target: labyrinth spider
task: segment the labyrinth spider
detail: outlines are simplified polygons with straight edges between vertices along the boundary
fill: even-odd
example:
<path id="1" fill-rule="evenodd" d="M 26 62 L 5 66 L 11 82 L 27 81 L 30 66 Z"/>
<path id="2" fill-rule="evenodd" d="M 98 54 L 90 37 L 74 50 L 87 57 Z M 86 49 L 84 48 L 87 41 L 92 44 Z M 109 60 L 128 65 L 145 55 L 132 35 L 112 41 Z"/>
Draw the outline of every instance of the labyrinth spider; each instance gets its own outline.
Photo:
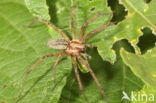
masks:
<path id="1" fill-rule="evenodd" d="M 109 26 L 114 25 L 114 23 L 112 22 L 110 22 L 99 27 L 93 30 L 86 34 L 85 33 L 87 26 L 100 16 L 107 14 L 109 15 L 112 13 L 101 12 L 97 13 L 97 14 L 90 18 L 85 22 L 83 24 L 80 29 L 80 31 L 79 33 L 75 32 L 78 31 L 76 26 L 75 19 L 75 12 L 72 11 L 71 14 L 71 23 L 70 23 L 72 35 L 72 39 L 69 38 L 67 34 L 63 32 L 63 30 L 54 25 L 54 24 L 42 19 L 35 19 L 38 21 L 44 24 L 48 25 L 58 32 L 62 37 L 62 39 L 49 40 L 47 44 L 49 48 L 62 50 L 61 51 L 57 53 L 53 53 L 47 54 L 38 59 L 31 67 L 27 72 L 26 75 L 27 75 L 33 70 L 37 67 L 37 65 L 41 63 L 44 60 L 49 57 L 58 56 L 70 56 L 72 61 L 73 68 L 75 73 L 76 79 L 78 81 L 78 85 L 80 89 L 80 91 L 83 91 L 84 88 L 80 78 L 80 66 L 84 67 L 83 69 L 89 73 L 94 80 L 96 84 L 100 90 L 101 94 L 104 95 L 104 91 L 102 86 L 101 84 L 94 73 L 88 61 L 91 57 L 86 53 L 86 49 L 89 48 L 93 47 L 85 42 L 95 35 L 104 30 Z M 77 35 L 78 35 L 78 37 L 74 36 Z"/>

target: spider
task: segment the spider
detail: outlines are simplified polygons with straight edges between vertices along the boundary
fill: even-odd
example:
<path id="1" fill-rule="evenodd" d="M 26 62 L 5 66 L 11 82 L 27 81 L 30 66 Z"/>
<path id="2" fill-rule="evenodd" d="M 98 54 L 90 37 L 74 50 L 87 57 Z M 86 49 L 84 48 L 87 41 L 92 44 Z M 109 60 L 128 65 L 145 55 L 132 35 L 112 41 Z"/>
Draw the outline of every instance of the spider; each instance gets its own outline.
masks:
<path id="1" fill-rule="evenodd" d="M 93 30 L 86 34 L 85 33 L 87 26 L 100 16 L 105 15 L 109 15 L 113 13 L 101 12 L 97 13 L 97 14 L 90 18 L 85 22 L 83 24 L 80 28 L 80 32 L 78 33 L 76 33 L 77 29 L 75 21 L 75 14 L 74 9 L 72 9 L 71 16 L 71 23 L 70 23 L 72 35 L 72 39 L 70 39 L 66 33 L 61 29 L 52 23 L 48 21 L 41 19 L 37 19 L 35 20 L 44 24 L 48 25 L 58 32 L 62 37 L 61 39 L 57 39 L 51 40 L 48 41 L 47 44 L 48 47 L 53 49 L 57 49 L 61 50 L 61 51 L 57 53 L 53 53 L 47 54 L 38 59 L 27 71 L 27 75 L 37 67 L 41 62 L 47 58 L 55 56 L 70 56 L 72 61 L 72 65 L 75 73 L 76 79 L 77 80 L 80 91 L 83 91 L 84 89 L 82 82 L 81 83 L 80 72 L 82 72 L 79 67 L 82 66 L 86 68 L 82 68 L 89 73 L 94 80 L 96 84 L 100 90 L 101 94 L 104 95 L 104 92 L 103 87 L 97 78 L 90 65 L 88 61 L 88 59 L 91 59 L 91 55 L 90 57 L 86 52 L 87 47 L 88 48 L 90 48 L 94 47 L 86 43 L 90 38 L 106 29 L 108 27 L 115 24 L 112 22 L 110 22 L 99 27 Z M 78 35 L 78 37 L 75 36 Z"/>

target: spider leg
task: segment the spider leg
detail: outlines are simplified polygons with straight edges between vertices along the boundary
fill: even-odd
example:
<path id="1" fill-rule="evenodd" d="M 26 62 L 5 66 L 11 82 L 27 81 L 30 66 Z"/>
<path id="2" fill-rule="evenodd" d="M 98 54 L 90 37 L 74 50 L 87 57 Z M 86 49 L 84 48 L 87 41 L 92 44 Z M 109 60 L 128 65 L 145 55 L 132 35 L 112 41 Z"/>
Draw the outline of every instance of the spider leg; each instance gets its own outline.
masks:
<path id="1" fill-rule="evenodd" d="M 87 34 L 82 38 L 84 42 L 85 41 L 86 41 L 97 34 L 105 30 L 106 28 L 115 24 L 114 22 L 110 22 L 110 23 L 105 24 L 95 29 Z"/>
<path id="2" fill-rule="evenodd" d="M 35 21 L 42 22 L 40 23 L 46 24 L 53 28 L 55 30 L 60 33 L 60 34 L 65 40 L 69 40 L 69 36 L 68 38 L 67 34 L 66 34 L 61 30 L 63 29 L 61 29 L 52 23 L 51 23 L 48 21 L 41 19 L 37 18 L 39 19 L 35 19 Z"/>
<path id="3" fill-rule="evenodd" d="M 90 72 L 89 72 L 92 77 L 96 83 L 96 85 L 101 89 L 100 93 L 101 91 L 102 96 L 104 96 L 104 92 L 103 88 L 101 84 L 97 78 L 91 67 L 89 66 L 88 68 Z"/>
<path id="4" fill-rule="evenodd" d="M 28 76 L 31 72 L 32 71 L 38 66 L 36 65 L 38 65 L 45 59 L 49 57 L 56 56 L 66 55 L 65 54 L 64 52 L 60 52 L 58 53 L 54 53 L 56 54 L 51 53 L 43 56 L 36 61 L 26 72 L 24 75 L 21 87 L 21 89 L 19 93 L 19 98 L 22 94 L 23 90 L 25 81 L 27 80 Z"/>
<path id="5" fill-rule="evenodd" d="M 26 94 L 22 94 L 24 85 L 23 86 L 24 82 L 22 80 L 22 84 L 23 83 L 20 91 L 19 92 L 18 98 L 16 99 L 14 103 L 17 103 L 23 99 L 21 98 L 24 98 L 28 93 L 28 92 L 32 90 L 32 89 L 39 81 L 43 76 L 40 76 L 33 84 L 25 93 Z M 44 73 L 45 74 L 47 74 L 51 68 L 53 71 L 56 67 L 61 61 L 60 57 L 62 56 L 60 55 L 59 55 L 56 60 L 54 64 L 51 66 L 49 70 Z M 25 78 L 24 78 L 25 80 L 27 79 Z M 56 83 L 56 85 L 57 85 L 57 84 Z M 55 87 L 55 86 L 54 85 L 54 87 Z"/>
<path id="6" fill-rule="evenodd" d="M 72 34 L 72 38 L 75 39 L 77 34 L 77 33 L 76 29 L 77 31 L 76 23 L 76 5 L 73 5 L 71 8 L 71 19 L 70 23 Z"/>
<path id="7" fill-rule="evenodd" d="M 79 33 L 80 37 L 81 38 L 82 38 L 85 32 L 88 25 L 89 24 L 91 23 L 99 17 L 103 15 L 111 15 L 113 13 L 107 12 L 100 12 L 98 13 L 94 16 L 90 18 L 82 25 Z"/>
<path id="8" fill-rule="evenodd" d="M 55 75 L 56 71 L 55 73 L 56 68 L 55 70 L 56 67 L 59 63 L 61 59 L 60 60 L 61 56 L 65 55 L 63 56 L 66 56 L 63 52 L 62 55 L 58 55 L 56 60 L 52 68 L 52 72 L 51 70 L 54 82 L 57 82 L 55 81 L 56 79 L 56 73 Z M 63 58 L 63 57 L 62 56 L 62 58 Z"/>
<path id="9" fill-rule="evenodd" d="M 60 52 L 58 53 L 54 53 L 56 54 L 52 53 L 48 54 L 43 56 L 36 61 L 31 67 L 31 68 L 27 70 L 29 71 L 25 72 L 28 74 L 38 66 L 36 65 L 38 65 L 45 59 L 49 57 L 56 56 L 65 55 L 65 53 L 64 52 Z"/>
<path id="10" fill-rule="evenodd" d="M 77 59 L 73 58 L 73 65 L 76 78 L 81 92 L 82 90 L 83 92 L 84 88 L 83 85 L 81 81 L 80 75 L 78 69 L 76 62 L 76 60 Z"/>
<path id="11" fill-rule="evenodd" d="M 90 74 L 94 80 L 96 84 L 100 89 L 100 94 L 101 92 L 102 97 L 104 97 L 104 90 L 101 84 L 97 78 L 95 74 L 89 64 L 87 60 L 85 60 L 80 56 L 79 55 L 78 59 L 80 62 L 81 63 L 86 66 L 89 71 Z"/>
<path id="12" fill-rule="evenodd" d="M 72 57 L 72 61 L 75 74 L 77 82 L 78 82 L 79 87 L 80 91 L 84 98 L 87 102 L 88 103 L 89 103 L 89 102 L 85 94 L 83 94 L 84 87 L 83 86 L 80 76 L 77 64 L 76 63 L 76 58 Z"/>

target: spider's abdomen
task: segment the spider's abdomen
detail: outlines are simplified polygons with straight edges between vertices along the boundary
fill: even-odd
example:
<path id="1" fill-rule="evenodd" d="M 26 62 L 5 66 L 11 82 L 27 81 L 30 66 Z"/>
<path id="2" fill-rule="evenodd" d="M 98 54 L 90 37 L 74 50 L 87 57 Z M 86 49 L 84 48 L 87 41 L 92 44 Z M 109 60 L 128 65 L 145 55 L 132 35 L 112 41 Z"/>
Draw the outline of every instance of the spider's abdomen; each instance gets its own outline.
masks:
<path id="1" fill-rule="evenodd" d="M 51 39 L 53 40 L 49 40 L 47 44 L 48 46 L 49 47 L 55 49 L 66 49 L 67 47 L 68 42 L 66 40 L 62 39 L 57 39 L 55 40 Z"/>
<path id="2" fill-rule="evenodd" d="M 79 53 L 84 53 L 85 49 L 85 44 L 84 44 L 78 40 L 73 40 L 69 42 L 67 47 L 66 50 L 65 50 L 67 54 L 71 56 L 76 56 L 81 54 Z"/>

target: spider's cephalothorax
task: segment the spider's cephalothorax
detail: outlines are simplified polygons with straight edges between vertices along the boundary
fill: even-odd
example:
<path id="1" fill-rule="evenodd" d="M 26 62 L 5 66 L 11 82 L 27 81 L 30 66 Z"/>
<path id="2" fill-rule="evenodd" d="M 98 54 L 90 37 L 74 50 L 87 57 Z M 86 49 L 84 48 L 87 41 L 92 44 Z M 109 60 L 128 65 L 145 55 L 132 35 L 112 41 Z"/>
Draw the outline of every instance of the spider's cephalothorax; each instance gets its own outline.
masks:
<path id="1" fill-rule="evenodd" d="M 85 48 L 86 48 L 85 44 L 83 44 L 80 40 L 76 39 L 74 40 L 69 41 L 67 47 L 65 51 L 67 54 L 67 55 L 72 56 L 79 56 L 80 54 L 85 52 Z"/>

